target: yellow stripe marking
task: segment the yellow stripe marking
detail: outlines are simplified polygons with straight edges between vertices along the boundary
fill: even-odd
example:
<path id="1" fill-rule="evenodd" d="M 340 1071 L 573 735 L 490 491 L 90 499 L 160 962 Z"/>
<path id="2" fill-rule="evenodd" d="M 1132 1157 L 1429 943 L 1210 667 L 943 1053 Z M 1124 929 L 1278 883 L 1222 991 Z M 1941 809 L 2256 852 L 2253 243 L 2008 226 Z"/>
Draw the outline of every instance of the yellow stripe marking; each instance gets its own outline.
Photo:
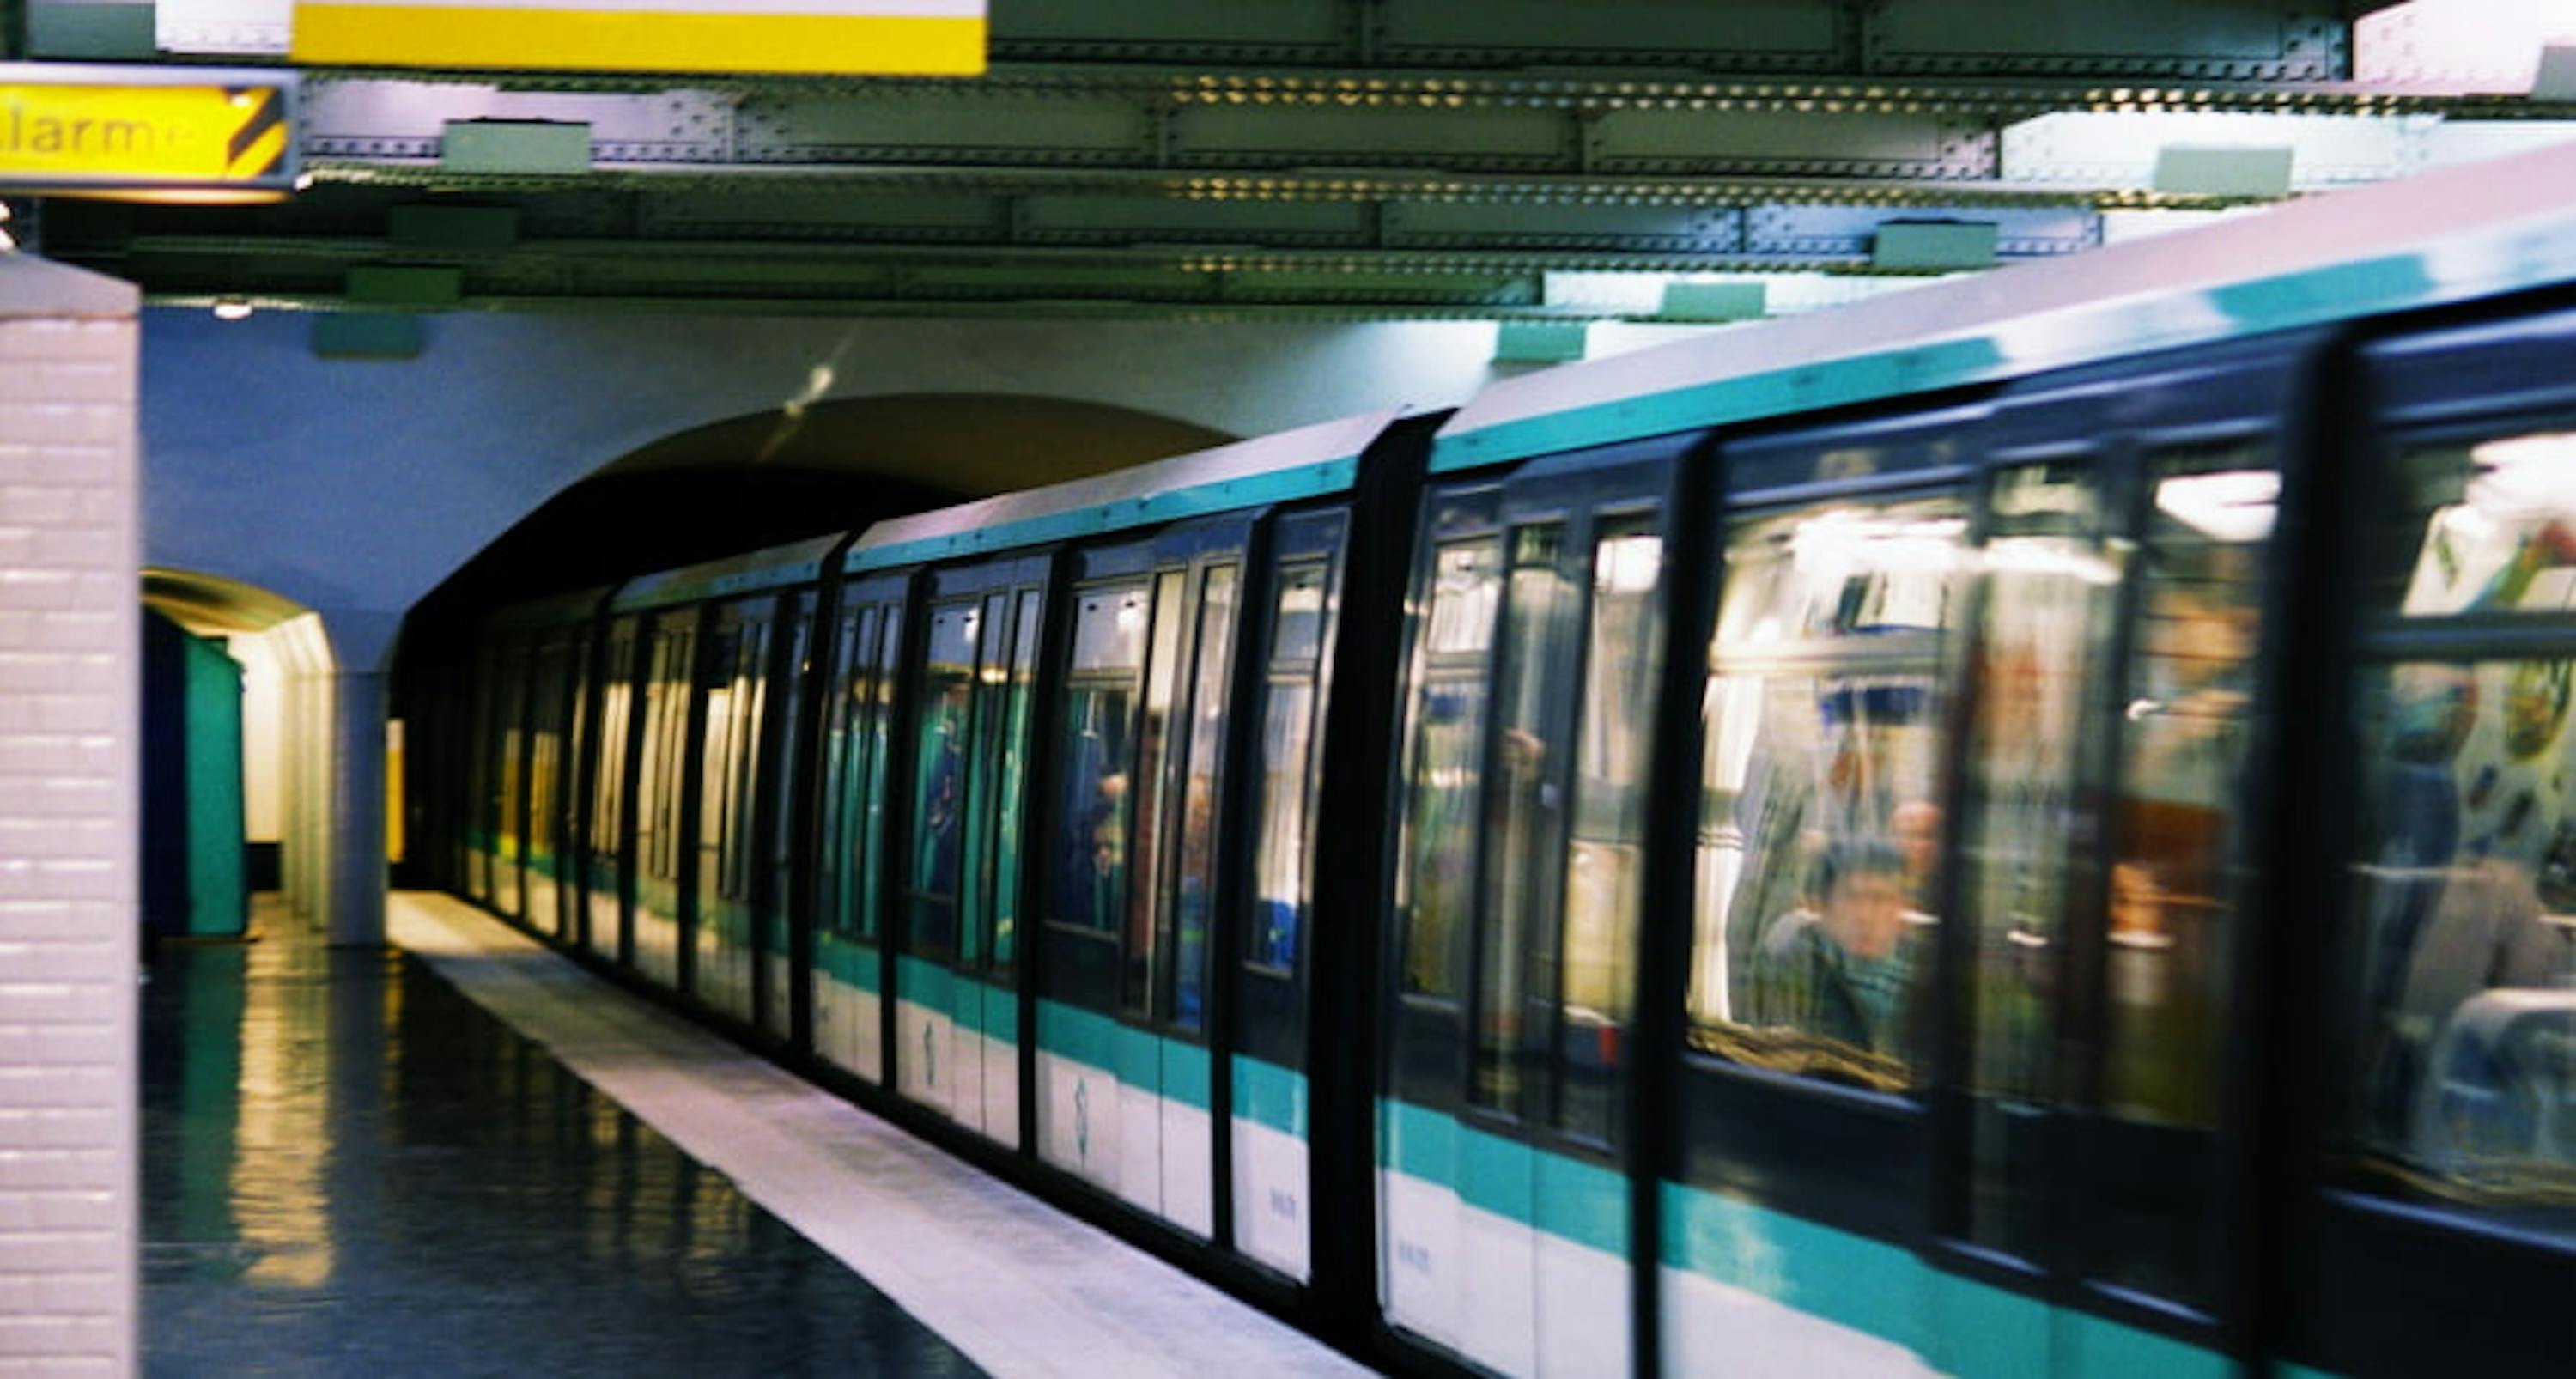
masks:
<path id="1" fill-rule="evenodd" d="M 885 75 L 975 75 L 985 71 L 987 25 L 985 19 L 817 15 L 694 14 L 544 10 L 466 6 L 371 6 L 300 4 L 295 7 L 291 56 L 298 63 L 575 70 L 705 71 Z"/>

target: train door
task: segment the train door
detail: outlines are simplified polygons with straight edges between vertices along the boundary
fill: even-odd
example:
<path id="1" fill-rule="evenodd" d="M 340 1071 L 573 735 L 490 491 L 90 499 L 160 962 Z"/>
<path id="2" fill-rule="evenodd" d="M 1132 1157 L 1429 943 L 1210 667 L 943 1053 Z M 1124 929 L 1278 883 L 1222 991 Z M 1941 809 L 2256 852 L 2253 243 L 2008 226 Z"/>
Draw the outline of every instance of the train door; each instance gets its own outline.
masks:
<path id="1" fill-rule="evenodd" d="M 1670 509 L 1678 443 L 1537 462 L 1497 491 L 1434 496 L 1409 708 L 1396 984 L 1399 1005 L 1380 1127 L 1384 1299 L 1391 1322 L 1497 1371 L 1516 1374 L 1618 1372 L 1633 1355 L 1629 1098 L 1649 772 L 1662 649 L 1663 512 Z"/>
<path id="2" fill-rule="evenodd" d="M 812 922 L 805 908 L 796 904 L 796 865 L 805 845 L 796 820 L 798 782 L 806 756 L 807 706 L 816 690 L 810 648 L 820 594 L 807 589 L 787 597 L 773 643 L 773 658 L 764 673 L 770 687 L 765 731 L 760 735 L 755 776 L 760 783 L 755 822 L 756 873 L 753 879 L 754 942 L 759 955 L 755 979 L 759 1029 L 782 1040 L 795 1037 L 796 949 L 791 927 Z"/>
<path id="3" fill-rule="evenodd" d="M 1668 1117 L 1672 1177 L 1658 1184 L 1661 1371 L 1667 1374 L 1915 1371 L 2044 1373 L 2045 1319 L 2002 1305 L 1984 1320 L 1985 1349 L 1966 1361 L 1933 1354 L 1924 1319 L 1945 1302 L 1914 1252 L 1925 1236 L 1941 963 L 1962 926 L 1944 921 L 1941 841 L 1954 811 L 1948 748 L 1971 559 L 1972 443 L 1988 412 L 1972 404 L 1735 440 L 1722 447 L 1723 511 L 1711 544 L 1723 557 L 1722 590 L 1692 639 L 1704 670 L 1691 903 L 1665 922 L 1687 925 L 1686 1032 Z M 2025 701 L 2014 741 L 2050 741 L 2064 721 Z M 2032 567 L 2095 590 L 2094 567 L 2052 550 Z M 2051 666 L 2016 664 L 2011 678 L 2035 695 L 2068 683 Z M 2018 779 L 2044 799 L 2063 800 L 2037 747 Z M 2033 937 L 1996 933 L 1997 958 L 2033 952 Z M 2039 496 L 2030 502 L 2047 532 L 2074 518 Z M 2062 848 L 2063 827 L 2037 835 Z"/>
<path id="4" fill-rule="evenodd" d="M 638 615 L 624 614 L 609 621 L 598 653 L 595 726 L 583 746 L 590 773 L 584 829 L 582 944 L 593 954 L 623 963 L 632 960 L 627 918 L 632 904 L 633 874 L 625 849 L 633 831 L 636 674 L 642 627 Z"/>
<path id="5" fill-rule="evenodd" d="M 1058 719 L 1045 846 L 1046 962 L 1039 989 L 1038 1128 L 1044 1158 L 1195 1234 L 1213 1234 L 1216 1195 L 1210 989 L 1223 758 L 1248 523 L 1238 519 L 1176 527 L 1152 543 L 1083 552 L 1073 593 L 1065 695 Z"/>
<path id="6" fill-rule="evenodd" d="M 2301 1208 L 2274 1267 L 2297 1270 L 2304 1308 L 2281 1329 L 2285 1357 L 2320 1372 L 2517 1374 L 2564 1371 L 2576 1345 L 2576 1101 L 2576 316 L 2558 308 L 2440 324 L 2369 344 L 2356 371 L 2369 407 L 2366 445 L 2321 447 L 2307 522 L 2282 525 L 2336 543 L 2283 557 L 2303 573 L 2328 654 L 2278 658 L 2298 738 L 2275 813 L 2317 823 L 2278 894 L 2288 923 L 2271 964 L 2274 1024 L 2298 1073 L 2284 1127 L 2310 1130 L 2283 1167 Z"/>
<path id="7" fill-rule="evenodd" d="M 635 972 L 666 990 L 683 990 L 687 893 L 684 888 L 691 776 L 691 718 L 701 610 L 694 607 L 657 612 L 645 624 L 640 739 L 634 775 L 634 875 L 627 960 Z"/>
<path id="8" fill-rule="evenodd" d="M 586 619 L 568 631 L 564 695 L 556 720 L 560 726 L 555 785 L 546 804 L 551 816 L 550 837 L 556 861 L 556 906 L 553 918 L 554 932 L 566 945 L 583 943 L 586 924 L 585 834 L 586 796 L 596 769 L 591 759 L 599 629 L 595 620 Z"/>
<path id="9" fill-rule="evenodd" d="M 491 852 L 489 905 L 506 918 L 517 919 L 524 917 L 524 871 L 528 797 L 525 771 L 532 653 L 530 636 L 514 634 L 505 640 L 497 664 L 499 676 L 493 707 L 495 733 L 486 749 L 494 753 L 491 770 L 491 814 L 495 822 Z"/>
<path id="10" fill-rule="evenodd" d="M 1042 623 L 1046 560 L 1039 558 L 935 572 L 929 577 L 918 673 L 910 703 L 910 775 L 904 824 L 903 956 L 896 962 L 894 1056 L 899 1091 L 998 1141 L 1019 1142 L 1019 943 L 1026 764 L 1035 661 Z"/>
<path id="11" fill-rule="evenodd" d="M 885 801 L 892 778 L 893 714 L 905 609 L 903 581 L 881 578 L 846 585 L 833 641 L 833 660 L 823 721 L 823 780 L 819 807 L 818 910 L 810 983 L 813 1051 L 829 1062 L 873 1083 L 884 1079 L 883 959 L 888 869 Z"/>
<path id="12" fill-rule="evenodd" d="M 524 853 L 525 919 L 538 930 L 560 937 L 564 935 L 562 897 L 565 872 L 560 810 L 565 782 L 567 711 L 572 665 L 579 628 L 559 627 L 539 632 L 535 646 L 527 723 L 527 805 Z"/>
<path id="13" fill-rule="evenodd" d="M 1328 706 L 1348 515 L 1338 510 L 1279 518 L 1274 529 L 1264 582 L 1270 607 L 1256 625 L 1265 639 L 1254 657 L 1261 675 L 1243 719 L 1254 734 L 1247 745 L 1247 786 L 1234 795 L 1250 810 L 1233 970 L 1229 1028 L 1232 1216 L 1235 1248 L 1249 1257 L 1302 1283 L 1311 1277 L 1311 1173 L 1308 1048 L 1312 911 L 1321 810 L 1323 727 Z"/>
<path id="14" fill-rule="evenodd" d="M 467 898 L 489 905 L 493 892 L 493 858 L 498 825 L 496 794 L 498 710 L 501 680 L 499 634 L 488 634 L 477 643 L 470 686 L 472 701 L 466 741 L 465 824 L 455 840 Z"/>
<path id="15" fill-rule="evenodd" d="M 1991 1347 L 1998 1334 L 2019 1335 L 2014 1351 L 2064 1372 L 2226 1373 L 2249 1311 L 2246 1110 L 2229 1108 L 2245 1030 L 2249 883 L 2272 828 L 2257 806 L 2257 656 L 2282 472 L 2282 432 L 2305 347 L 2294 341 L 2203 353 L 2122 372 L 2116 393 L 2079 379 L 2035 385 L 2001 402 L 1988 449 L 1972 642 L 1974 708 L 1963 746 L 1954 1027 L 1946 1050 L 1958 1088 L 1937 1128 L 1932 1258 L 1958 1276 L 1937 1316 L 1939 1345 Z"/>
<path id="16" fill-rule="evenodd" d="M 747 1022 L 754 1018 L 755 957 L 752 896 L 757 854 L 752 826 L 759 796 L 755 769 L 769 700 L 770 641 L 776 624 L 776 599 L 766 596 L 727 602 L 711 611 L 705 626 L 706 648 L 698 658 L 699 725 L 693 901 L 688 908 L 693 954 L 690 976 L 692 994 L 719 1013 Z"/>

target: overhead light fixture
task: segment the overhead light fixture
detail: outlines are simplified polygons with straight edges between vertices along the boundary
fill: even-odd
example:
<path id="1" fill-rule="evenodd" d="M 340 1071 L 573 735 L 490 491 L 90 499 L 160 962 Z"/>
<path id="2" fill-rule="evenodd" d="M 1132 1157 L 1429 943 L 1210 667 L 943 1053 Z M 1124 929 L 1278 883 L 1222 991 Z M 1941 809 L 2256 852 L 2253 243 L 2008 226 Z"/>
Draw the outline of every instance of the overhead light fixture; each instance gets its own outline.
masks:
<path id="1" fill-rule="evenodd" d="M 2004 129 L 1999 157 L 2004 181 L 2103 188 L 2154 188 L 2161 163 L 2169 180 L 2181 172 L 2230 174 L 2210 189 L 2181 184 L 2172 190 L 2210 195 L 2279 194 L 2269 186 L 2252 186 L 2250 174 L 2260 164 L 2269 183 L 2280 176 L 2274 165 L 2287 153 L 2286 190 L 2310 190 L 2378 181 L 2414 170 L 2412 134 L 2439 121 L 2433 117 L 2256 113 L 2221 111 L 2064 111 L 2021 120 Z M 2226 181 L 2248 182 L 2249 191 L 2235 191 Z"/>
<path id="2" fill-rule="evenodd" d="M 2261 540 L 2273 530 L 2282 482 L 2276 470 L 2236 470 L 2173 476 L 2158 481 L 2154 501 L 2158 510 L 2215 541 L 2237 544 Z"/>
<path id="3" fill-rule="evenodd" d="M 1499 323 L 1492 361 L 1498 364 L 1554 364 L 1580 360 L 1586 356 L 1587 334 L 1586 323 L 1581 321 L 1507 320 Z"/>

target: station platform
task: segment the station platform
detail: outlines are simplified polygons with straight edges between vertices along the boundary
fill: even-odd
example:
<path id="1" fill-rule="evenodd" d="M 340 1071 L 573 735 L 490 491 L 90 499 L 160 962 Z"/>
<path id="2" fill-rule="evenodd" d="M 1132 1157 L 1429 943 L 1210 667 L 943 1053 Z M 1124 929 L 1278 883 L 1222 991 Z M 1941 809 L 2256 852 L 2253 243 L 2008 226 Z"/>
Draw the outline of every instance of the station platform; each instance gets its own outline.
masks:
<path id="1" fill-rule="evenodd" d="M 167 945 L 150 962 L 142 1003 L 143 1361 L 150 1374 L 974 1374 L 1021 1375 L 1348 1374 L 1360 1367 L 1289 1327 L 589 973 L 481 912 L 445 896 L 398 892 L 388 906 L 389 949 L 332 949 L 291 918 L 263 907 L 250 944 Z"/>

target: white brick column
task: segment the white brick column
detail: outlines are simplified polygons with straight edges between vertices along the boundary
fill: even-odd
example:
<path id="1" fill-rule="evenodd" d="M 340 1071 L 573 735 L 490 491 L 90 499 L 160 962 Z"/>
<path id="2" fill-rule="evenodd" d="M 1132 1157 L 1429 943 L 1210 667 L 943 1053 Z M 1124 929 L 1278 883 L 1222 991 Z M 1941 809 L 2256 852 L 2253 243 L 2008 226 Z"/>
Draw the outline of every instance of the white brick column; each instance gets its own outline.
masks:
<path id="1" fill-rule="evenodd" d="M 135 1370 L 136 954 L 139 930 L 139 511 L 137 487 L 137 294 L 131 286 L 0 251 L 0 1374 L 124 1374 Z"/>

